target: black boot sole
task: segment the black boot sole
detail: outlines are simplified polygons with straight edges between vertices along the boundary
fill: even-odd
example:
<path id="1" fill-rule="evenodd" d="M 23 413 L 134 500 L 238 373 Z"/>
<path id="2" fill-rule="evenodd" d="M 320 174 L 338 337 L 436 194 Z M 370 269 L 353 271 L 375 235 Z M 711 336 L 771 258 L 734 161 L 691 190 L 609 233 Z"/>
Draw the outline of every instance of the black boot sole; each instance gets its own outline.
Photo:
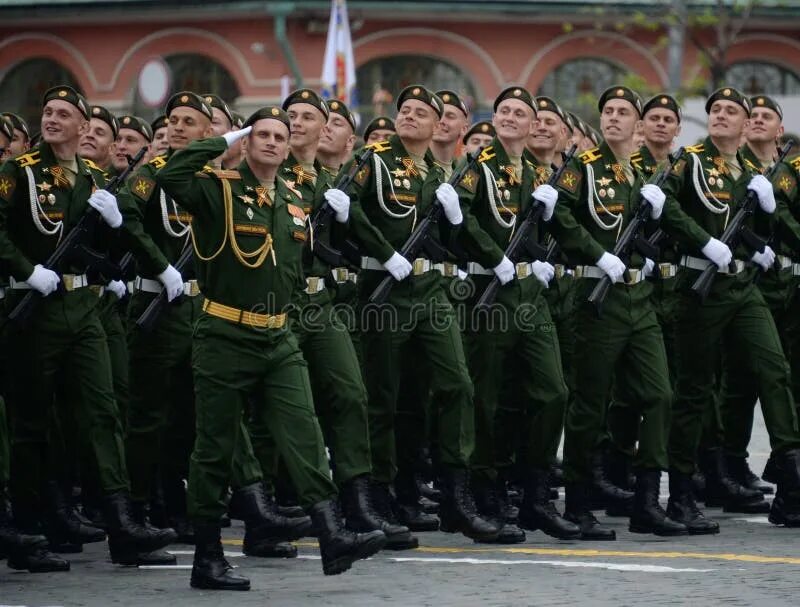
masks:
<path id="1" fill-rule="evenodd" d="M 383 549 L 397 551 L 415 549 L 419 547 L 419 543 L 418 538 L 414 537 L 410 532 L 391 535 L 387 535 L 387 539 Z"/>
<path id="2" fill-rule="evenodd" d="M 673 537 L 689 535 L 688 529 L 674 530 L 667 530 L 661 529 L 645 524 L 629 524 L 629 532 L 640 534 L 648 534 L 663 537 Z"/>
<path id="3" fill-rule="evenodd" d="M 366 559 L 380 551 L 385 546 L 387 539 L 385 535 L 381 534 L 369 539 L 358 546 L 357 547 L 354 554 L 346 554 L 334 559 L 326 560 L 324 555 L 322 561 L 324 575 L 338 575 L 350 569 L 355 561 Z"/>
<path id="4" fill-rule="evenodd" d="M 190 586 L 193 588 L 205 590 L 218 590 L 241 591 L 249 591 L 250 589 L 249 579 L 246 584 L 224 584 L 204 578 L 195 578 L 193 575 L 190 582 Z"/>
<path id="5" fill-rule="evenodd" d="M 576 530 L 575 532 L 565 532 L 559 531 L 536 524 L 527 523 L 520 521 L 519 527 L 526 531 L 541 531 L 545 534 L 556 539 L 565 540 L 575 540 L 580 538 L 581 534 L 580 530 Z"/>
<path id="6" fill-rule="evenodd" d="M 771 506 L 769 502 L 765 501 L 761 501 L 748 504 L 727 504 L 723 506 L 722 510 L 726 513 L 758 514 L 765 514 L 770 512 Z"/>
<path id="7" fill-rule="evenodd" d="M 15 570 L 26 570 L 32 573 L 66 572 L 70 571 L 70 561 L 61 561 L 57 563 L 51 562 L 47 563 L 33 564 L 27 562 L 24 557 L 9 556 L 7 562 L 8 567 Z"/>
<path id="8" fill-rule="evenodd" d="M 275 543 L 284 545 L 280 548 L 276 545 L 267 545 L 251 547 L 246 545 L 243 549 L 244 555 L 256 558 L 296 558 L 298 553 L 297 549 L 294 545 L 282 542 Z"/>

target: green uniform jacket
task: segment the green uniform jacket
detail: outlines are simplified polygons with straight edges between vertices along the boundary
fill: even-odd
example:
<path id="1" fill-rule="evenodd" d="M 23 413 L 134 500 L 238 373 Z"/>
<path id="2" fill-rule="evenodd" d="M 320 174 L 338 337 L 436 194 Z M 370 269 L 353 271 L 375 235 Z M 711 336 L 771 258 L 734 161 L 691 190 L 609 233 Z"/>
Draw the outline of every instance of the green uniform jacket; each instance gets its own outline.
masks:
<path id="1" fill-rule="evenodd" d="M 279 314 L 290 302 L 294 292 L 303 287 L 301 256 L 306 241 L 305 220 L 300 197 L 280 177 L 276 178 L 275 201 L 258 205 L 255 191 L 260 184 L 244 160 L 235 171 L 217 170 L 205 166 L 207 162 L 223 153 L 227 146 L 222 136 L 192 142 L 186 149 L 176 152 L 156 175 L 157 182 L 171 196 L 180 200 L 193 216 L 192 222 L 198 283 L 203 295 L 212 301 L 243 310 L 263 314 Z M 256 264 L 261 256 L 252 254 L 263 247 L 266 255 L 258 268 L 247 267 L 235 254 L 237 246 L 246 263 Z M 231 184 L 231 214 L 226 213 L 223 191 L 224 180 Z M 272 239 L 271 251 L 267 246 Z"/>

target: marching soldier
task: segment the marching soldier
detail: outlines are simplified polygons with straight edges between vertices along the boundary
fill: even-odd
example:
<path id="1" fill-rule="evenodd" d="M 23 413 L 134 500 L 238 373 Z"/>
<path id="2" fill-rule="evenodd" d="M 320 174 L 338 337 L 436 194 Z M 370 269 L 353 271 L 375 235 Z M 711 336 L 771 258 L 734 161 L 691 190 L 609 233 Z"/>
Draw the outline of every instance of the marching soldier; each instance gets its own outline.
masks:
<path id="1" fill-rule="evenodd" d="M 5 160 L 12 156 L 11 144 L 14 137 L 14 126 L 10 119 L 4 116 L 0 116 L 0 160 Z"/>
<path id="2" fill-rule="evenodd" d="M 495 129 L 491 122 L 487 121 L 481 121 L 473 124 L 467 131 L 462 138 L 462 142 L 464 146 L 464 153 L 468 155 L 473 153 L 486 146 L 490 145 L 495 135 Z"/>
<path id="3" fill-rule="evenodd" d="M 359 535 L 345 530 L 326 462 L 322 434 L 315 415 L 307 369 L 296 340 L 287 323 L 286 308 L 303 283 L 302 257 L 306 242 L 305 217 L 297 191 L 278 172 L 288 150 L 290 120 L 284 111 L 274 107 L 261 109 L 251 116 L 241 130 L 190 144 L 185 150 L 177 152 L 155 177 L 161 185 L 193 213 L 192 245 L 195 249 L 199 279 L 205 298 L 194 336 L 193 361 L 197 398 L 197 436 L 189 475 L 190 514 L 196 529 L 196 547 L 191 586 L 199 588 L 249 590 L 249 580 L 234 575 L 223 555 L 219 521 L 226 508 L 223 500 L 237 457 L 249 461 L 248 467 L 257 466 L 243 423 L 243 415 L 251 395 L 260 418 L 267 419 L 303 505 L 308 508 L 318 533 L 324 574 L 333 575 L 349 569 L 353 561 L 373 555 L 387 541 L 381 530 Z M 242 137 L 247 137 L 245 160 L 235 172 L 203 167 Z"/>
<path id="4" fill-rule="evenodd" d="M 165 114 L 157 118 L 150 123 L 151 128 L 153 132 L 152 141 L 150 148 L 149 156 L 147 159 L 148 162 L 158 156 L 166 155 L 169 149 L 168 132 L 169 119 Z"/>
<path id="5" fill-rule="evenodd" d="M 79 148 L 81 156 L 92 161 L 105 172 L 113 172 L 112 161 L 112 150 L 119 128 L 118 119 L 104 107 L 94 104 L 90 109 L 89 127 L 81 137 Z"/>
<path id="6" fill-rule="evenodd" d="M 396 132 L 394 121 L 390 118 L 385 116 L 379 116 L 372 120 L 366 127 L 363 134 L 366 146 L 367 145 L 380 141 L 385 141 Z"/>
<path id="7" fill-rule="evenodd" d="M 28 125 L 19 115 L 8 112 L 4 112 L 3 116 L 10 120 L 13 126 L 13 136 L 9 148 L 11 157 L 16 156 L 25 152 L 30 148 L 30 133 Z"/>
<path id="8" fill-rule="evenodd" d="M 153 136 L 152 127 L 141 118 L 133 115 L 124 115 L 118 118 L 119 128 L 114 147 L 114 154 L 112 158 L 112 164 L 115 171 L 121 172 L 128 167 L 128 158 L 136 155 L 142 147 L 149 149 Z M 147 162 L 147 152 L 139 165 L 135 166 L 134 170 Z"/>

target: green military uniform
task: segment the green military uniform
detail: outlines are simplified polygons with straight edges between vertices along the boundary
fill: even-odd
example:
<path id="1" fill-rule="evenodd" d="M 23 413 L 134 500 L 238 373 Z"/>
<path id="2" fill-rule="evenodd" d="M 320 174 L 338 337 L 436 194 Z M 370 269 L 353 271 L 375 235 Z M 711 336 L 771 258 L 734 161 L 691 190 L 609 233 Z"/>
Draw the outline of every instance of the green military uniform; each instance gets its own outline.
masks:
<path id="1" fill-rule="evenodd" d="M 206 163 L 226 150 L 225 139 L 217 137 L 191 143 L 185 150 L 178 152 L 156 176 L 158 183 L 191 213 L 198 282 L 205 297 L 204 310 L 195 324 L 192 358 L 196 398 L 197 436 L 190 463 L 188 502 L 190 518 L 200 522 L 216 522 L 226 509 L 225 496 L 234 467 L 250 469 L 251 478 L 240 480 L 241 485 L 257 482 L 261 476 L 243 424 L 243 414 L 250 396 L 258 393 L 257 406 L 262 408 L 304 507 L 332 497 L 337 493 L 330 479 L 319 425 L 315 416 L 306 364 L 293 334 L 289 330 L 284 309 L 303 284 L 301 256 L 306 242 L 305 217 L 298 194 L 279 176 L 272 200 L 244 161 L 237 171 L 201 171 Z"/>
<path id="2" fill-rule="evenodd" d="M 786 334 L 785 338 L 788 348 L 787 354 L 792 372 L 792 388 L 796 405 L 800 402 L 800 291 L 795 287 L 791 296 L 789 307 L 789 312 L 785 317 L 785 322 L 782 333 Z M 795 219 L 800 221 L 800 192 L 799 190 L 789 205 L 789 210 Z M 790 159 L 788 163 L 796 180 L 800 179 L 800 155 L 796 155 Z M 800 266 L 793 263 L 792 272 L 796 281 L 800 271 Z M 792 261 L 800 261 L 796 248 L 792 253 Z"/>

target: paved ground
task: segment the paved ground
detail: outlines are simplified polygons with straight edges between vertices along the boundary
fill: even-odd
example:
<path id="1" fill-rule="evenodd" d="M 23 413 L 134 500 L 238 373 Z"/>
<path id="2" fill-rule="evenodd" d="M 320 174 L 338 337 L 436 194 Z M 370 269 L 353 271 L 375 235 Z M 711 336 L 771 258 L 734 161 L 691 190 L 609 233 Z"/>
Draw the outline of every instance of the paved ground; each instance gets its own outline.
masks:
<path id="1" fill-rule="evenodd" d="M 248 593 L 197 592 L 188 588 L 191 546 L 173 545 L 181 568 L 150 570 L 112 567 L 102 544 L 90 545 L 84 553 L 73 558 L 70 574 L 33 575 L 0 568 L 0 605 L 61 606 L 122 606 L 205 607 L 264 605 L 397 605 L 474 606 L 579 604 L 625 606 L 648 605 L 798 605 L 800 593 L 800 530 L 780 529 L 768 524 L 765 516 L 728 515 L 712 509 L 706 511 L 722 524 L 721 535 L 670 540 L 630 534 L 624 519 L 603 519 L 617 529 L 618 541 L 592 544 L 558 541 L 536 532 L 528 534 L 528 542 L 507 548 L 475 544 L 463 537 L 440 533 L 420 534 L 420 549 L 396 553 L 384 552 L 337 577 L 323 577 L 315 542 L 299 542 L 300 559 L 283 561 L 248 558 L 240 555 L 241 526 L 226 530 L 225 543 L 234 564 L 251 579 L 253 589 Z M 761 471 L 769 450 L 760 417 L 751 450 L 751 461 L 755 471 Z"/>

